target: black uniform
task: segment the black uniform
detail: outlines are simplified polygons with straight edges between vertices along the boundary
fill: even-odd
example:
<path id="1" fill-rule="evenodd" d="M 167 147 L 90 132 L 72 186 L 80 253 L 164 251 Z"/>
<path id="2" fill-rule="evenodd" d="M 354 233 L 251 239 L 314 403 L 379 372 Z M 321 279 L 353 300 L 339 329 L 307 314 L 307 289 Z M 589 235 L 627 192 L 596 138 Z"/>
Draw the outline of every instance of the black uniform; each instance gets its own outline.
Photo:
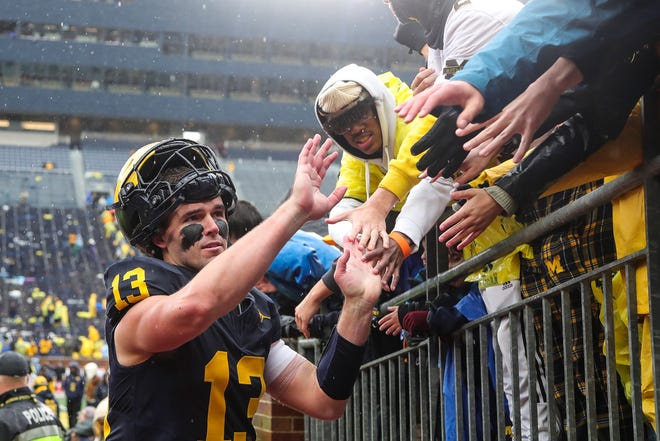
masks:
<path id="1" fill-rule="evenodd" d="M 108 423 L 110 427 L 108 441 L 241 439 L 254 440 L 256 436 L 252 421 L 259 399 L 265 391 L 264 368 L 271 344 L 280 338 L 279 317 L 276 306 L 265 294 L 253 289 L 239 307 L 214 322 L 204 333 L 173 351 L 159 354 L 136 366 L 124 367 L 118 363 L 114 342 L 114 332 L 123 315 L 132 305 L 149 296 L 174 293 L 186 284 L 196 273 L 186 268 L 174 266 L 157 259 L 140 256 L 129 258 L 112 265 L 106 272 L 105 278 L 108 289 L 107 304 L 106 337 L 108 341 L 110 370 Z"/>
<path id="2" fill-rule="evenodd" d="M 66 378 L 64 384 L 64 389 L 67 399 L 67 408 L 69 427 L 74 427 L 77 422 L 78 414 L 81 409 L 82 401 L 84 392 L 85 380 L 84 375 L 80 373 L 78 366 L 70 366 L 71 373 Z"/>
<path id="3" fill-rule="evenodd" d="M 31 440 L 38 439 L 44 441 L 63 441 L 65 437 L 65 432 L 58 419 L 48 407 L 36 399 L 30 388 L 24 387 L 8 391 L 0 396 L 0 440 L 15 441 Z"/>

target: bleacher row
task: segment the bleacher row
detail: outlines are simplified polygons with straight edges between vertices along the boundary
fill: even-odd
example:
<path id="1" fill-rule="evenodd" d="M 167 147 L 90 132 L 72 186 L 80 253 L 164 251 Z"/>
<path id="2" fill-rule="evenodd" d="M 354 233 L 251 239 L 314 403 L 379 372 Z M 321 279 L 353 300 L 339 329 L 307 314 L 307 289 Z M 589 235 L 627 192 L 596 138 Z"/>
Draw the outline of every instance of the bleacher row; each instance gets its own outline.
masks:
<path id="1" fill-rule="evenodd" d="M 58 169 L 66 170 L 70 172 L 71 168 L 71 164 L 69 156 L 68 146 L 60 145 L 45 148 L 39 147 L 28 147 L 12 145 L 0 145 L 0 168 L 5 169 L 21 171 L 34 171 L 43 168 L 44 163 L 49 161 L 57 165 Z"/>
<path id="2" fill-rule="evenodd" d="M 9 298 L 9 291 L 22 292 L 15 305 L 20 318 L 27 319 L 38 305 L 28 300 L 35 287 L 61 300 L 69 309 L 69 317 L 72 333 L 79 334 L 89 324 L 101 325 L 76 318 L 76 312 L 88 309 L 88 298 L 93 291 L 102 297 L 105 291 L 102 278 L 103 268 L 113 259 L 114 247 L 111 237 L 106 238 L 98 212 L 92 209 L 35 207 L 27 204 L 3 205 L 0 211 L 0 252 L 3 257 L 1 269 L 3 282 L 1 295 L 4 300 Z M 18 317 L 7 317 L 6 302 L 1 312 L 4 318 L 13 321 Z"/>
<path id="3" fill-rule="evenodd" d="M 0 266 L 0 295 L 3 301 L 0 311 L 0 318 L 11 321 L 17 317 L 8 317 L 11 308 L 16 308 L 18 315 L 24 318 L 31 316 L 37 304 L 27 301 L 34 287 L 60 299 L 69 307 L 70 331 L 82 335 L 90 320 L 82 320 L 75 313 L 88 310 L 88 300 L 92 292 L 98 293 L 99 301 L 104 295 L 102 273 L 109 263 L 127 253 L 129 248 L 104 210 L 105 198 L 95 199 L 90 197 L 85 208 L 77 207 L 73 193 L 74 178 L 68 147 L 62 146 L 45 148 L 9 146 L 0 148 L 0 188 L 2 192 L 2 204 L 0 208 L 0 252 L 2 259 Z M 221 158 L 221 165 L 229 171 L 235 182 L 239 198 L 251 201 L 265 215 L 269 215 L 286 196 L 294 177 L 296 161 L 273 158 L 262 156 L 231 154 L 226 158 Z M 92 190 L 101 181 L 106 188 L 113 189 L 116 175 L 129 154 L 129 148 L 115 149 L 92 146 L 83 151 L 86 182 Z M 321 190 L 327 195 L 335 185 L 338 166 L 334 164 Z M 305 226 L 306 230 L 324 234 L 327 230 L 322 220 Z M 10 291 L 21 292 L 21 298 L 8 305 Z M 102 316 L 93 323 L 102 330 Z M 48 162 L 52 167 L 43 167 Z"/>
<path id="4" fill-rule="evenodd" d="M 72 208 L 76 207 L 72 169 L 68 146 L 59 146 L 43 148 L 34 147 L 0 146 L 0 202 L 7 205 L 25 203 L 37 207 L 49 207 Z M 227 158 L 220 158 L 221 166 L 228 171 L 234 180 L 239 198 L 249 200 L 266 216 L 270 214 L 287 194 L 293 179 L 296 166 L 297 152 L 274 152 L 270 155 L 262 151 L 252 151 L 229 147 Z M 88 191 L 103 192 L 113 192 L 117 174 L 136 145 L 125 143 L 96 142 L 84 146 L 82 152 L 84 172 Z M 335 187 L 338 164 L 331 169 L 322 189 L 326 194 Z M 44 167 L 49 162 L 53 168 L 49 169 Z"/>

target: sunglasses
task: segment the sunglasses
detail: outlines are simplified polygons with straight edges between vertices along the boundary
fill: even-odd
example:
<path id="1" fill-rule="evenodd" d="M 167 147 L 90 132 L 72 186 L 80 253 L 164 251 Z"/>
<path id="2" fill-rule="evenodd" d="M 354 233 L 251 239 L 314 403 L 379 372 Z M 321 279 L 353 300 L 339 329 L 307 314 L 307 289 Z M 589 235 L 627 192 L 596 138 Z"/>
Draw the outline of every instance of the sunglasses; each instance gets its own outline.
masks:
<path id="1" fill-rule="evenodd" d="M 359 103 L 353 108 L 336 117 L 329 119 L 324 125 L 328 131 L 338 135 L 342 135 L 348 132 L 357 124 L 363 124 L 372 119 L 377 119 L 373 101 L 369 100 L 364 101 Z"/>

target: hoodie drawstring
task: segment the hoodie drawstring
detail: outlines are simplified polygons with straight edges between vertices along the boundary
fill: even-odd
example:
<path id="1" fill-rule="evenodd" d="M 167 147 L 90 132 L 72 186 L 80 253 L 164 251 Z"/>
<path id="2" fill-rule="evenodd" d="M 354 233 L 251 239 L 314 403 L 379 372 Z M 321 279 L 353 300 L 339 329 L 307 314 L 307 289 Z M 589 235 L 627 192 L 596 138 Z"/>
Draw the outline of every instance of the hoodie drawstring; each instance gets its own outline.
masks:
<path id="1" fill-rule="evenodd" d="M 370 176 L 369 163 L 366 161 L 364 161 L 365 169 L 365 180 L 366 190 L 365 188 L 366 194 L 366 199 L 367 201 L 370 197 Z"/>
<path id="2" fill-rule="evenodd" d="M 366 199 L 367 201 L 370 197 L 370 175 L 369 162 L 367 161 L 362 161 L 364 162 L 365 170 L 365 183 L 366 187 L 365 191 L 366 195 Z M 388 149 L 384 146 L 383 148 L 386 161 L 385 160 L 385 164 L 389 164 L 390 160 L 390 154 Z"/>

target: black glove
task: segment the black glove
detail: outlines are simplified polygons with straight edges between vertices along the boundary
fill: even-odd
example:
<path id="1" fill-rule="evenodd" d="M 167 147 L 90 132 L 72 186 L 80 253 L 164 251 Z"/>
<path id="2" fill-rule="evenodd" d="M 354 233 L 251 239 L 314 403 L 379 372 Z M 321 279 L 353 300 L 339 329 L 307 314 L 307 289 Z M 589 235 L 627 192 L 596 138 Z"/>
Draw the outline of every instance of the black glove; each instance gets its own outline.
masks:
<path id="1" fill-rule="evenodd" d="M 421 171 L 428 169 L 428 175 L 434 177 L 442 170 L 442 176 L 446 178 L 451 177 L 461 165 L 468 153 L 463 148 L 463 144 L 477 135 L 478 131 L 463 137 L 459 137 L 455 134 L 457 118 L 460 112 L 455 108 L 451 107 L 437 106 L 432 113 L 439 118 L 427 133 L 412 146 L 411 152 L 414 156 L 428 150 L 417 162 L 417 168 Z"/>
<path id="2" fill-rule="evenodd" d="M 412 21 L 404 23 L 398 23 L 398 24 L 394 33 L 394 39 L 399 43 L 409 48 L 411 53 L 414 51 L 420 54 L 422 49 L 426 43 L 426 37 L 424 29 L 420 23 L 416 21 Z"/>

